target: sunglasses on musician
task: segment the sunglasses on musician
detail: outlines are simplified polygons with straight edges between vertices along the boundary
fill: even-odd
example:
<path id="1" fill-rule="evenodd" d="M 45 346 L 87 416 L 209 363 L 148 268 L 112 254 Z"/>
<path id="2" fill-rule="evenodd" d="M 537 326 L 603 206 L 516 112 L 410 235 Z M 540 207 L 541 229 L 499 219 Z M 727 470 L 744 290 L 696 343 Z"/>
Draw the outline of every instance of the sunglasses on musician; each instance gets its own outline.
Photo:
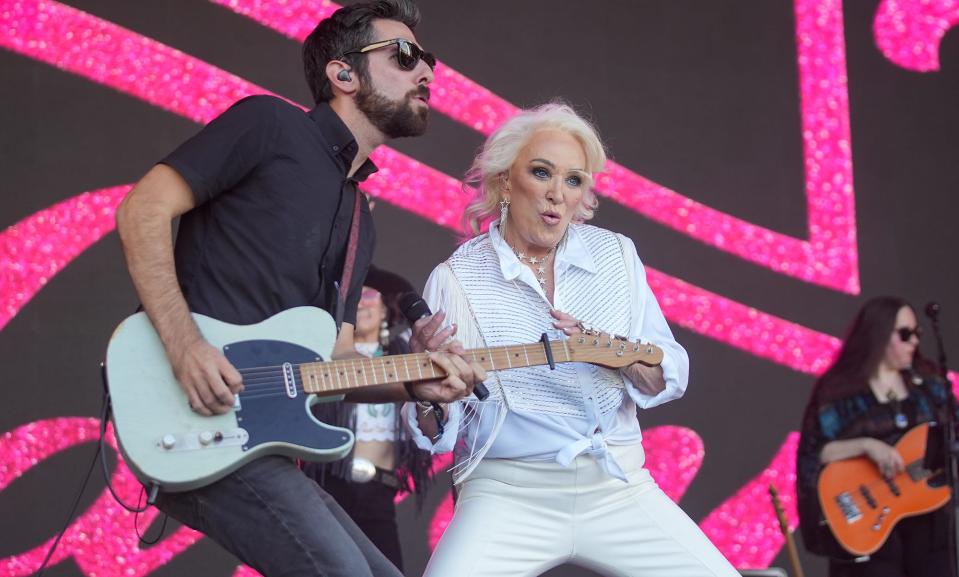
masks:
<path id="1" fill-rule="evenodd" d="M 914 335 L 918 341 L 920 340 L 922 335 L 922 329 L 919 327 L 912 328 L 908 327 L 901 327 L 894 330 L 899 337 L 902 342 L 909 342 Z"/>
<path id="2" fill-rule="evenodd" d="M 401 69 L 409 71 L 415 69 L 421 59 L 429 66 L 431 70 L 435 70 L 436 62 L 435 56 L 428 52 L 424 51 L 417 45 L 405 39 L 397 38 L 377 42 L 358 48 L 344 52 L 338 59 L 341 59 L 347 55 L 359 53 L 362 54 L 375 50 L 395 45 L 396 47 L 396 60 L 398 65 Z"/>

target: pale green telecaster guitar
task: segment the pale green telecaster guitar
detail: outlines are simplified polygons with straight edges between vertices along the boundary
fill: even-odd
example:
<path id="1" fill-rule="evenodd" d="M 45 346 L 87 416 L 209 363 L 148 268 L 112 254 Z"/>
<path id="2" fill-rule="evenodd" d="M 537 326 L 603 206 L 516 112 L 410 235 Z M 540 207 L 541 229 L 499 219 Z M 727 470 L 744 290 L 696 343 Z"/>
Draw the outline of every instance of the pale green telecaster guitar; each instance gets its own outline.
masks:
<path id="1" fill-rule="evenodd" d="M 200 315 L 193 315 L 204 338 L 222 351 L 243 376 L 244 391 L 236 396 L 236 405 L 228 413 L 207 417 L 193 412 L 171 369 L 159 339 L 145 313 L 134 314 L 118 326 L 108 345 L 106 369 L 115 429 L 125 461 L 140 480 L 168 491 L 184 491 L 210 484 L 257 457 L 268 454 L 280 454 L 312 461 L 332 461 L 344 457 L 353 445 L 352 431 L 327 425 L 314 418 L 310 406 L 360 388 L 394 382 L 434 379 L 446 374 L 423 353 L 371 358 L 329 361 L 336 335 L 333 319 L 323 310 L 300 306 L 278 314 L 258 324 L 243 326 L 231 325 Z M 466 353 L 488 371 L 565 362 L 586 362 L 617 369 L 636 362 L 652 365 L 660 364 L 663 352 L 655 346 L 596 335 L 580 335 L 567 339 L 512 346 L 476 349 Z"/>

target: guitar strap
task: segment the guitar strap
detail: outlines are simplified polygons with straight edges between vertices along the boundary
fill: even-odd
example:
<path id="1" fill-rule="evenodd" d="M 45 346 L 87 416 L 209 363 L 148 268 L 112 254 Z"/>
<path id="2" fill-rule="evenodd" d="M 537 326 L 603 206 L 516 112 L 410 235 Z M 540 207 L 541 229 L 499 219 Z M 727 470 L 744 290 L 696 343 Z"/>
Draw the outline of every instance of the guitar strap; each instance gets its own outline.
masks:
<path id="1" fill-rule="evenodd" d="M 340 328 L 346 304 L 346 299 L 350 289 L 357 252 L 361 217 L 361 192 L 358 188 L 354 188 L 354 206 L 348 240 L 347 250 L 342 273 L 341 279 L 338 285 L 337 304 L 335 318 L 337 330 Z"/>

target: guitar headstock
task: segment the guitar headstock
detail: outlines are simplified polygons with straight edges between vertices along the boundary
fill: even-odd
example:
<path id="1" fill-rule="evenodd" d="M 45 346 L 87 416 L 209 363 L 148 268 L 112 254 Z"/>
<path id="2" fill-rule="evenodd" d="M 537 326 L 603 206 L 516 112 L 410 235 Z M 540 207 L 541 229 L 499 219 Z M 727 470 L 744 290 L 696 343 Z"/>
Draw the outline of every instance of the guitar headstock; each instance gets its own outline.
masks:
<path id="1" fill-rule="evenodd" d="M 652 344 L 633 343 L 623 338 L 608 335 L 588 334 L 584 333 L 570 336 L 565 343 L 569 350 L 572 361 L 589 363 L 613 369 L 625 367 L 637 362 L 649 366 L 658 366 L 663 360 L 663 350 Z"/>

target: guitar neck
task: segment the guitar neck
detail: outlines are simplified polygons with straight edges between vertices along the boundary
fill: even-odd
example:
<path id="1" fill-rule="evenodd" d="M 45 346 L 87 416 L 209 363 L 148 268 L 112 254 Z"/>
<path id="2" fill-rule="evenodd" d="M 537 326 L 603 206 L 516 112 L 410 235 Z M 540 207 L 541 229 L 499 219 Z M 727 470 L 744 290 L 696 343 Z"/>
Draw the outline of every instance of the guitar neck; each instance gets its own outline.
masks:
<path id="1" fill-rule="evenodd" d="M 788 556 L 792 565 L 795 577 L 804 577 L 804 573 L 799 559 L 798 552 L 792 533 L 789 528 L 787 519 L 774 484 L 770 484 L 768 488 L 773 506 L 779 522 L 781 532 L 786 540 Z"/>
<path id="2" fill-rule="evenodd" d="M 427 352 L 371 358 L 356 358 L 323 362 L 303 363 L 298 366 L 304 390 L 310 394 L 326 395 L 343 393 L 362 388 L 390 383 L 435 379 L 446 376 L 446 372 L 430 360 Z M 526 367 L 550 364 L 542 341 L 538 343 L 474 349 L 466 351 L 464 356 L 480 365 L 487 371 Z M 556 340 L 549 343 L 554 362 L 568 362 L 573 359 L 565 341 Z"/>

